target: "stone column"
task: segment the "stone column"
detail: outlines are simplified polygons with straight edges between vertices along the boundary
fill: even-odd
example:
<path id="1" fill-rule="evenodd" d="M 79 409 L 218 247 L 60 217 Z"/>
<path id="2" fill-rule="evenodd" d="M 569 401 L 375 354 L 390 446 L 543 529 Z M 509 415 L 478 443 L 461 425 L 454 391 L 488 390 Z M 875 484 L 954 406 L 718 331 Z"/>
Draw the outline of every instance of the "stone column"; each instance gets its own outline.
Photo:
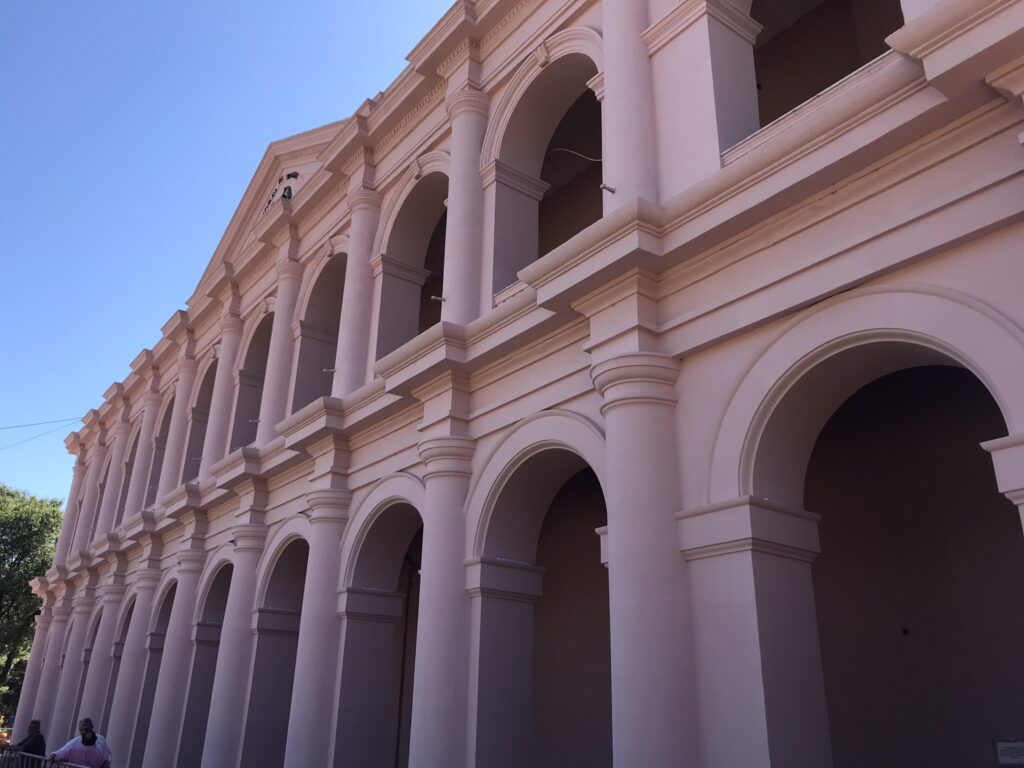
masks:
<path id="1" fill-rule="evenodd" d="M 113 429 L 113 440 L 111 452 L 111 460 L 105 483 L 103 496 L 100 505 L 96 526 L 96 536 L 104 536 L 112 530 L 115 515 L 120 496 L 120 492 L 125 473 L 125 458 L 128 446 L 128 440 L 131 429 L 131 423 L 125 420 L 120 420 Z"/>
<path id="2" fill-rule="evenodd" d="M 480 168 L 481 147 L 486 129 L 489 101 L 485 94 L 468 84 L 448 97 L 446 105 L 451 122 L 452 139 L 445 248 L 442 320 L 466 325 L 481 314 L 481 273 L 484 199 Z"/>
<path id="3" fill-rule="evenodd" d="M 364 186 L 349 191 L 348 203 L 351 214 L 349 249 L 347 257 L 332 394 L 337 397 L 344 397 L 359 388 L 366 382 L 368 374 L 368 357 L 371 346 L 371 332 L 374 288 L 370 262 L 380 211 L 380 195 Z"/>
<path id="4" fill-rule="evenodd" d="M 991 454 L 997 483 L 998 490 L 1018 508 L 1022 526 L 1024 528 L 1024 432 L 980 443 L 981 447 Z"/>
<path id="5" fill-rule="evenodd" d="M 98 441 L 93 449 L 84 483 L 85 487 L 83 498 L 79 511 L 72 548 L 68 557 L 73 557 L 77 555 L 83 550 L 87 549 L 91 541 L 91 534 L 99 500 L 101 475 L 107 450 L 106 445 Z"/>
<path id="6" fill-rule="evenodd" d="M 175 396 L 163 459 L 157 495 L 157 501 L 181 484 L 182 471 L 188 426 L 188 416 L 190 412 L 192 391 L 197 372 L 197 360 L 190 356 L 184 356 L 179 360 L 178 377 L 175 387 Z"/>
<path id="7" fill-rule="evenodd" d="M 87 466 L 79 460 L 73 467 L 73 479 L 66 504 L 53 563 L 55 567 L 65 566 L 69 552 L 72 548 L 76 522 L 81 513 L 81 506 L 77 503 L 83 480 L 87 474 Z"/>
<path id="8" fill-rule="evenodd" d="M 90 661 L 85 681 L 80 709 L 81 717 L 91 717 L 97 724 L 103 721 L 106 699 L 113 663 L 114 636 L 125 590 L 125 584 L 117 582 L 103 585 L 98 588 L 98 600 L 103 609 L 91 651 Z"/>
<path id="9" fill-rule="evenodd" d="M 222 625 L 202 760 L 202 768 L 233 768 L 239 760 L 247 699 L 246 694 L 252 662 L 253 642 L 252 620 L 257 584 L 257 569 L 265 541 L 266 531 L 263 525 L 244 525 L 232 529 L 234 553 L 230 587 Z"/>
<path id="10" fill-rule="evenodd" d="M 658 188 L 652 75 L 649 56 L 642 35 L 647 26 L 647 3 L 636 0 L 603 0 L 601 5 L 604 55 L 604 94 L 602 114 L 603 180 L 616 191 L 605 194 L 604 207 L 606 213 L 639 198 L 658 203 Z"/>
<path id="11" fill-rule="evenodd" d="M 45 726 L 49 726 L 61 669 L 61 655 L 66 632 L 72 609 L 70 599 L 66 598 L 52 609 L 52 618 L 47 636 L 45 655 L 31 717 L 38 720 Z M 44 730 L 44 734 L 49 734 L 49 730 Z"/>
<path id="12" fill-rule="evenodd" d="M 87 589 L 73 599 L 72 622 L 64 655 L 64 661 L 53 709 L 53 713 L 49 722 L 43 723 L 45 735 L 55 743 L 62 744 L 75 729 L 73 721 L 83 672 L 83 656 L 88 628 L 95 602 L 91 589 Z"/>
<path id="13" fill-rule="evenodd" d="M 239 349 L 243 325 L 237 313 L 232 313 L 225 316 L 221 323 L 221 334 L 217 368 L 214 381 L 212 396 L 199 473 L 199 480 L 201 484 L 211 479 L 212 475 L 210 468 L 226 455 L 229 437 L 230 423 L 235 392 L 234 381 L 237 354 Z"/>
<path id="14" fill-rule="evenodd" d="M 346 523 L 351 494 L 342 490 L 318 490 L 307 492 L 310 525 L 309 550 L 305 579 L 286 747 L 285 768 L 304 768 L 311 765 L 330 765 L 329 751 L 334 724 L 336 672 L 339 652 L 338 583 L 340 572 L 340 539 Z"/>
<path id="15" fill-rule="evenodd" d="M 287 258 L 277 266 L 277 291 L 268 357 L 261 403 L 256 442 L 257 446 L 263 446 L 277 437 L 276 425 L 288 415 L 287 400 L 292 372 L 294 336 L 291 328 L 302 277 L 302 264 Z"/>
<path id="16" fill-rule="evenodd" d="M 695 646 L 696 688 L 700 707 L 701 765 L 714 768 L 739 765 L 771 767 L 824 768 L 833 765 L 811 570 L 811 563 L 819 552 L 816 515 L 763 499 L 745 497 L 679 513 L 679 543 L 689 566 L 693 610 L 692 631 Z"/>
<path id="17" fill-rule="evenodd" d="M 184 712 L 193 648 L 192 634 L 199 578 L 206 558 L 204 551 L 189 549 L 178 553 L 177 585 L 169 619 L 160 668 L 155 690 L 153 707 L 142 768 L 174 768 L 184 719 Z"/>
<path id="18" fill-rule="evenodd" d="M 696 735 L 686 569 L 677 545 L 675 513 L 678 508 L 678 461 L 675 437 L 677 360 L 653 353 L 625 354 L 593 364 L 592 378 L 603 399 L 602 411 L 606 425 L 607 475 L 605 493 L 608 521 L 609 594 L 613 740 L 613 765 L 640 768 L 667 768 L 682 765 L 696 765 Z"/>
<path id="19" fill-rule="evenodd" d="M 466 763 L 466 735 L 469 643 L 469 602 L 466 589 L 464 504 L 470 478 L 474 443 L 469 437 L 445 436 L 421 441 L 419 448 L 425 471 L 424 529 L 410 744 L 410 768 L 458 768 Z"/>
<path id="20" fill-rule="evenodd" d="M 136 457 L 129 483 L 125 506 L 125 520 L 140 513 L 144 505 L 155 445 L 155 434 L 161 399 L 158 392 L 148 392 L 143 399 L 143 412 Z"/>
<path id="21" fill-rule="evenodd" d="M 52 597 L 47 595 L 41 612 L 35 618 L 35 630 L 29 659 L 24 676 L 18 706 L 21 716 L 17 717 L 13 737 L 14 742 L 20 741 L 27 734 L 27 726 L 32 714 L 41 678 L 49 630 L 52 620 Z"/>
<path id="22" fill-rule="evenodd" d="M 133 739 L 142 692 L 147 657 L 146 638 L 152 617 L 154 597 L 160 578 L 160 572 L 154 569 L 145 569 L 136 574 L 134 608 L 122 652 L 121 661 L 106 737 L 113 753 L 114 765 L 127 765 Z"/>

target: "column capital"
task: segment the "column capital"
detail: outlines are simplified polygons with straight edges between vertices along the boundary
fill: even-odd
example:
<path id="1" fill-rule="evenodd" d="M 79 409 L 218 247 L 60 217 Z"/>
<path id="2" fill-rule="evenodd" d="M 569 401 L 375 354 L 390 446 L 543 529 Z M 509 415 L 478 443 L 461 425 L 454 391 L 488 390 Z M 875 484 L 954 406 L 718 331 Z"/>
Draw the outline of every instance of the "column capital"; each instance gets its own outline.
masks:
<path id="1" fill-rule="evenodd" d="M 144 409 L 157 408 L 161 405 L 163 399 L 161 395 L 158 391 L 149 391 L 141 397 L 141 402 L 144 408 Z"/>
<path id="2" fill-rule="evenodd" d="M 360 186 L 360 187 L 350 190 L 347 197 L 349 210 L 352 212 L 363 210 L 379 211 L 382 199 L 380 194 L 376 190 L 366 187 Z"/>
<path id="3" fill-rule="evenodd" d="M 243 330 L 244 323 L 237 313 L 228 313 L 223 316 L 220 322 L 221 336 L 236 335 L 240 337 Z"/>
<path id="4" fill-rule="evenodd" d="M 453 120 L 464 114 L 472 114 L 485 118 L 489 115 L 490 99 L 484 92 L 470 85 L 466 85 L 447 97 L 446 102 L 446 107 L 449 117 Z"/>
<path id="5" fill-rule="evenodd" d="M 352 492 L 342 489 L 321 489 L 308 491 L 305 496 L 309 507 L 307 515 L 311 524 L 330 523 L 343 523 L 347 521 L 348 512 L 352 497 Z"/>
<path id="6" fill-rule="evenodd" d="M 177 369 L 178 377 L 178 383 L 180 384 L 182 375 L 193 375 L 197 372 L 198 366 L 198 360 L 193 356 L 189 354 L 186 354 L 179 358 Z"/>
<path id="7" fill-rule="evenodd" d="M 302 263 L 290 258 L 277 262 L 276 271 L 278 281 L 300 281 L 303 273 L 303 267 Z"/>
<path id="8" fill-rule="evenodd" d="M 99 602 L 104 605 L 119 604 L 123 597 L 126 591 L 126 585 L 122 583 L 109 583 L 97 587 L 97 593 Z"/>
<path id="9" fill-rule="evenodd" d="M 53 620 L 53 610 L 45 608 L 41 612 L 34 617 L 35 624 L 38 631 L 48 629 Z"/>
<path id="10" fill-rule="evenodd" d="M 66 622 L 70 619 L 72 612 L 72 607 L 67 604 L 56 605 L 52 610 L 52 621 L 62 622 Z"/>
<path id="11" fill-rule="evenodd" d="M 267 529 L 266 526 L 258 524 L 246 524 L 233 527 L 231 530 L 231 540 L 235 552 L 249 551 L 261 552 L 265 547 Z"/>
<path id="12" fill-rule="evenodd" d="M 74 597 L 72 604 L 72 614 L 79 616 L 87 616 L 91 614 L 96 602 L 94 592 L 91 588 L 87 588 L 83 593 Z"/>
<path id="13" fill-rule="evenodd" d="M 457 436 L 442 436 L 421 441 L 418 447 L 421 459 L 426 467 L 425 477 L 444 475 L 470 476 L 472 472 L 471 462 L 475 449 L 475 442 L 472 438 Z"/>
<path id="14" fill-rule="evenodd" d="M 145 568 L 134 573 L 134 588 L 136 592 L 143 591 L 155 591 L 159 584 L 161 579 L 161 572 L 154 568 Z"/>
<path id="15" fill-rule="evenodd" d="M 677 400 L 675 386 L 680 366 L 679 361 L 669 356 L 657 353 L 641 352 L 621 355 L 596 363 L 591 368 L 591 376 L 595 386 L 604 401 L 602 410 L 622 404 L 644 402 L 660 404 L 674 404 Z"/>
<path id="16" fill-rule="evenodd" d="M 1024 506 L 1024 433 L 1002 437 L 981 443 L 981 447 L 991 455 L 996 477 L 998 490 L 1012 502 L 1019 506 Z"/>
<path id="17" fill-rule="evenodd" d="M 179 574 L 197 573 L 201 572 L 206 560 L 206 551 L 195 549 L 187 549 L 177 553 L 176 557 L 177 561 Z"/>

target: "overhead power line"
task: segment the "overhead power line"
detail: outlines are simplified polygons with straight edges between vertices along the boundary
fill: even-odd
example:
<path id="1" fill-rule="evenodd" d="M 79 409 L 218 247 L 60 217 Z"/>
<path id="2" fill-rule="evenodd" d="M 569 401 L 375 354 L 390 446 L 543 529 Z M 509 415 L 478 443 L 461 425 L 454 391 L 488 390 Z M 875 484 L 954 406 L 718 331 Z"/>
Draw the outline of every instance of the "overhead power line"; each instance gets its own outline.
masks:
<path id="1" fill-rule="evenodd" d="M 60 419 L 14 425 L 0 426 L 0 430 L 4 430 L 17 429 L 29 427 L 61 423 L 65 423 L 74 421 L 78 421 L 81 417 L 70 417 L 68 418 Z"/>
<path id="2" fill-rule="evenodd" d="M 67 424 L 64 423 L 56 427 L 18 441 L 0 447 L 0 451 L 15 447 L 60 430 L 67 428 Z"/>

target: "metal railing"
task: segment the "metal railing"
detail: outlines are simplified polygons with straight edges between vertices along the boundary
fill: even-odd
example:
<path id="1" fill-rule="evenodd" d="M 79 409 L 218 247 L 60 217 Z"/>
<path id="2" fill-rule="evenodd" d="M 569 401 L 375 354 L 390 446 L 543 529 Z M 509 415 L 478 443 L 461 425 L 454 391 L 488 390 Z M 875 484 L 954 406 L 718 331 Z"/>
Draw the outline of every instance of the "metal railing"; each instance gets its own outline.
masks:
<path id="1" fill-rule="evenodd" d="M 87 768 L 86 766 L 55 760 L 48 757 L 32 755 L 15 751 L 2 751 L 0 755 L 0 768 Z"/>

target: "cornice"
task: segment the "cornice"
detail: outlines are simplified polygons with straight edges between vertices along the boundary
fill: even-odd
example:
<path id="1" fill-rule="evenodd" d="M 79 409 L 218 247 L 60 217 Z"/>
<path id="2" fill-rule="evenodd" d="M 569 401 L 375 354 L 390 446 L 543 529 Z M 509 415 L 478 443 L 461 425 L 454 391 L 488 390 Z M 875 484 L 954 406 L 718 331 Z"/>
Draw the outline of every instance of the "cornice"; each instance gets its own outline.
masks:
<path id="1" fill-rule="evenodd" d="M 653 56 L 696 22 L 705 17 L 713 18 L 749 44 L 754 45 L 762 26 L 726 0 L 684 0 L 667 14 L 643 32 L 642 38 L 647 48 L 649 56 Z"/>
<path id="2" fill-rule="evenodd" d="M 923 58 L 982 24 L 989 19 L 1016 4 L 1020 0 L 955 0 L 939 3 L 886 38 L 886 43 L 895 50 L 917 59 Z"/>

